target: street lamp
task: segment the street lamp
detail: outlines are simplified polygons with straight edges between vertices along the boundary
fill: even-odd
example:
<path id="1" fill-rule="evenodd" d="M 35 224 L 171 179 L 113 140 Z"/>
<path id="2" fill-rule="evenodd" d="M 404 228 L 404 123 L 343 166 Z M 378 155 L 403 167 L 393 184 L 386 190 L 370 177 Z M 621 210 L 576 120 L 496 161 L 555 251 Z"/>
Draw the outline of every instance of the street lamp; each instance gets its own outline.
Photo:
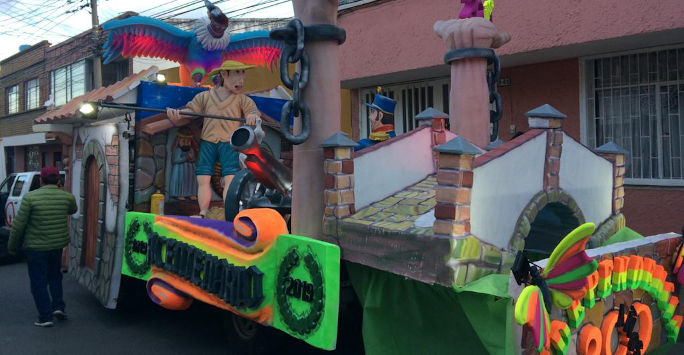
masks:
<path id="1" fill-rule="evenodd" d="M 89 117 L 95 115 L 97 111 L 97 106 L 92 102 L 84 102 L 79 109 L 79 112 L 84 116 Z"/>

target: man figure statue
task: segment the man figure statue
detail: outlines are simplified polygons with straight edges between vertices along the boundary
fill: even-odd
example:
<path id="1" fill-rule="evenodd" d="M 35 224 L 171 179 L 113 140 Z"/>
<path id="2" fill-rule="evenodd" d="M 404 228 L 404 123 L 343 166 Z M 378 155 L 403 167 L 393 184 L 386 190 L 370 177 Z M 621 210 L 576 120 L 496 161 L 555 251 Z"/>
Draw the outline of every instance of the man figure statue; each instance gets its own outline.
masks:
<path id="1" fill-rule="evenodd" d="M 55 167 L 45 167 L 41 169 L 40 178 L 42 187 L 28 193 L 23 197 L 18 214 L 13 223 L 8 244 L 8 252 L 15 255 L 20 249 L 24 251 L 26 255 L 32 295 L 39 314 L 39 319 L 33 324 L 40 327 L 48 327 L 53 326 L 53 316 L 59 319 L 66 319 L 65 306 L 63 299 L 61 264 L 62 250 L 69 242 L 69 235 L 67 227 L 67 216 L 77 212 L 77 205 L 73 195 L 60 189 L 57 185 L 60 179 L 59 170 Z"/>
<path id="2" fill-rule="evenodd" d="M 372 104 L 365 103 L 370 108 L 369 113 L 369 123 L 370 121 L 372 131 L 368 138 L 365 138 L 359 141 L 355 151 L 368 147 L 396 136 L 394 129 L 394 110 L 396 105 L 396 101 L 379 93 L 376 94 Z"/>
<path id="3" fill-rule="evenodd" d="M 210 181 L 214 171 L 214 165 L 217 159 L 221 162 L 221 174 L 224 182 L 223 199 L 225 200 L 226 192 L 235 173 L 239 171 L 238 153 L 231 148 L 230 139 L 233 132 L 240 126 L 239 122 L 204 117 L 199 148 L 199 157 L 195 172 L 197 176 L 198 188 L 198 199 L 200 210 L 200 215 L 203 219 L 209 210 L 211 199 L 211 188 Z M 254 67 L 235 61 L 224 61 L 222 66 L 211 71 L 209 76 L 220 75 L 218 86 L 198 94 L 186 106 L 191 112 L 220 115 L 239 118 L 244 117 L 248 125 L 255 125 L 260 114 L 253 100 L 241 93 L 245 79 L 245 71 Z M 195 117 L 179 115 L 179 110 L 167 108 L 167 114 L 172 122 L 178 122 Z"/>
<path id="4" fill-rule="evenodd" d="M 172 149 L 171 164 L 172 162 L 171 176 L 168 190 L 170 197 L 183 201 L 187 198 L 191 200 L 196 200 L 198 187 L 195 175 L 196 163 L 199 148 L 194 137 L 191 129 L 186 126 L 178 130 Z"/>

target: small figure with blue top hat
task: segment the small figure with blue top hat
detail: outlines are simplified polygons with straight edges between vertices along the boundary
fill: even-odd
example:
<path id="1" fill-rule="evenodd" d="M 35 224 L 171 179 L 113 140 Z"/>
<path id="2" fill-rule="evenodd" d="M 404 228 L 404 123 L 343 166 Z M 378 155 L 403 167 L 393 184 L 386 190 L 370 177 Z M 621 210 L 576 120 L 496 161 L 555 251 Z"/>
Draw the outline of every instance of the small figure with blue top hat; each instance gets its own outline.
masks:
<path id="1" fill-rule="evenodd" d="M 370 108 L 369 119 L 372 131 L 368 138 L 361 139 L 355 149 L 357 151 L 394 137 L 396 136 L 394 129 L 394 110 L 396 105 L 396 101 L 379 93 L 377 93 L 375 96 L 372 104 L 365 103 Z M 381 90 L 378 87 L 378 92 Z"/>

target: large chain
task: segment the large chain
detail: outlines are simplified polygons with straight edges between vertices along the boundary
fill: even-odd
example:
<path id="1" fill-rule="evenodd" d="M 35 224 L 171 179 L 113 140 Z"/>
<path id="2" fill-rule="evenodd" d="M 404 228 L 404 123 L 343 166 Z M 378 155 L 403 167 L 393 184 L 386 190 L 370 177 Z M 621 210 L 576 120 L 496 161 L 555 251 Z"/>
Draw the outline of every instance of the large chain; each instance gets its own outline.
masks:
<path id="1" fill-rule="evenodd" d="M 502 112 L 502 101 L 496 87 L 500 77 L 500 62 L 498 56 L 494 55 L 491 57 L 487 57 L 488 65 L 492 67 L 491 71 L 488 69 L 487 79 L 489 90 L 490 116 L 490 122 L 492 125 L 492 131 L 490 137 L 491 142 L 495 141 L 498 137 L 499 120 L 500 120 Z M 490 109 L 492 104 L 494 104 L 494 110 Z"/>
<path id="2" fill-rule="evenodd" d="M 293 99 L 288 101 L 281 110 L 280 129 L 284 137 L 293 144 L 297 145 L 303 143 L 308 137 L 310 133 L 310 112 L 308 107 L 301 99 L 302 91 L 305 87 L 309 78 L 309 58 L 304 49 L 304 42 L 305 36 L 304 27 L 299 19 L 294 19 L 288 23 L 286 28 L 291 31 L 294 31 L 294 35 L 282 38 L 286 44 L 281 53 L 280 62 L 280 74 L 281 80 L 285 86 L 293 91 Z M 299 134 L 295 135 L 290 132 L 290 122 L 292 117 L 300 116 L 302 124 L 302 128 Z M 299 62 L 300 72 L 295 69 L 294 74 L 290 75 L 290 63 L 294 64 Z"/>
<path id="3" fill-rule="evenodd" d="M 288 23 L 285 27 L 272 30 L 270 34 L 271 39 L 285 41 L 285 46 L 281 52 L 280 63 L 280 74 L 281 80 L 285 86 L 293 91 L 293 99 L 288 101 L 283 107 L 281 112 L 280 129 L 285 139 L 296 145 L 303 143 L 310 136 L 311 124 L 309 107 L 302 101 L 302 93 L 309 79 L 310 65 L 309 58 L 304 48 L 304 41 L 335 40 L 341 45 L 346 39 L 346 34 L 343 29 L 335 25 L 323 24 L 304 26 L 300 20 L 295 18 Z M 301 118 L 302 126 L 301 132 L 297 135 L 293 135 L 290 131 L 290 120 L 297 115 Z M 290 74 L 289 64 L 295 64 L 299 63 L 299 72 L 295 69 L 294 73 Z"/>
<path id="4" fill-rule="evenodd" d="M 498 136 L 499 121 L 502 113 L 502 103 L 501 98 L 497 91 L 496 86 L 500 76 L 500 64 L 499 59 L 495 54 L 493 50 L 489 48 L 463 48 L 448 51 L 444 57 L 445 62 L 448 64 L 454 61 L 467 58 L 486 58 L 488 67 L 487 76 L 487 81 L 489 93 L 489 100 L 490 106 L 494 103 L 494 109 L 490 109 L 490 122 L 492 125 L 492 130 L 490 136 L 490 141 L 495 141 Z M 491 65 L 491 71 L 489 68 Z"/>

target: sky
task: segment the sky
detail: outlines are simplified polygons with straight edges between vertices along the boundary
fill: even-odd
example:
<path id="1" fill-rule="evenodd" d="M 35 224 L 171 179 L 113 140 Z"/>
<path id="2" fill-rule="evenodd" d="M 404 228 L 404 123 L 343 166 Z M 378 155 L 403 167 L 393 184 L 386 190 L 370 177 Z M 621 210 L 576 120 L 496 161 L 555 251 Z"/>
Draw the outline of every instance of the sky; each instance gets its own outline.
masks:
<path id="1" fill-rule="evenodd" d="M 90 0 L 0 0 L 0 61 L 18 52 L 20 44 L 32 45 L 46 39 L 53 45 L 61 42 L 88 29 L 92 26 L 90 7 L 80 8 L 83 4 L 88 4 Z M 141 15 L 153 17 L 195 18 L 207 16 L 203 1 L 190 0 L 97 0 L 99 22 L 102 23 L 127 11 L 135 11 Z M 229 18 L 252 17 L 293 17 L 291 0 L 215 0 L 213 1 Z M 179 14 L 192 9 L 197 10 Z M 171 10 L 167 15 L 163 13 Z"/>

